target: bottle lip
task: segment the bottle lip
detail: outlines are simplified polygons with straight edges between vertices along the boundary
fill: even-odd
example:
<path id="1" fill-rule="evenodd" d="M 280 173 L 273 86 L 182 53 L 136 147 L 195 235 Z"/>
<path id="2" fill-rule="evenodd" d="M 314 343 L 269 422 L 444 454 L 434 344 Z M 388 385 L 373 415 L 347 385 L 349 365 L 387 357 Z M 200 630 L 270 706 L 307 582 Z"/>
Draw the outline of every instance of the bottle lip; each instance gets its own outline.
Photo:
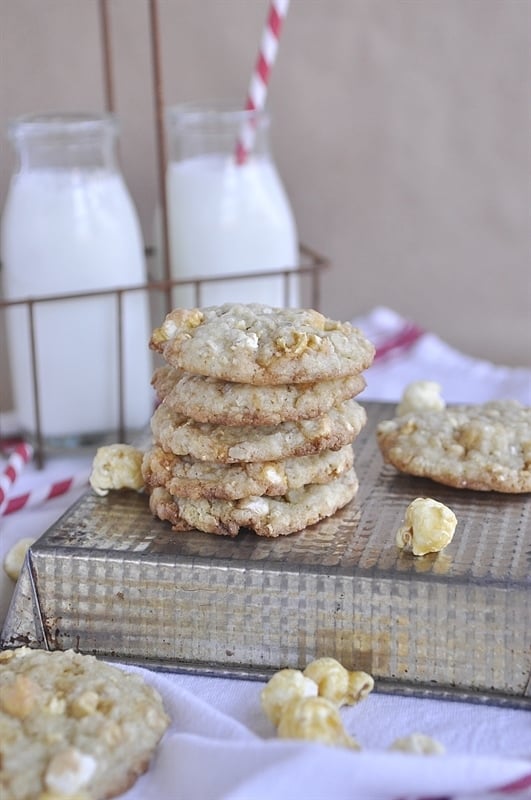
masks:
<path id="1" fill-rule="evenodd" d="M 56 135 L 73 135 L 110 133 L 116 135 L 118 131 L 118 123 L 115 115 L 110 112 L 51 112 L 47 113 L 33 113 L 20 116 L 10 121 L 8 125 L 8 135 L 11 140 L 16 140 L 21 135 L 25 136 Z"/>
<path id="2" fill-rule="evenodd" d="M 237 101 L 219 100 L 195 102 L 186 102 L 166 107 L 165 112 L 167 124 L 172 128 L 181 130 L 186 128 L 199 127 L 236 127 L 250 121 L 256 126 L 262 129 L 268 127 L 270 123 L 270 113 L 264 109 L 244 109 Z"/>

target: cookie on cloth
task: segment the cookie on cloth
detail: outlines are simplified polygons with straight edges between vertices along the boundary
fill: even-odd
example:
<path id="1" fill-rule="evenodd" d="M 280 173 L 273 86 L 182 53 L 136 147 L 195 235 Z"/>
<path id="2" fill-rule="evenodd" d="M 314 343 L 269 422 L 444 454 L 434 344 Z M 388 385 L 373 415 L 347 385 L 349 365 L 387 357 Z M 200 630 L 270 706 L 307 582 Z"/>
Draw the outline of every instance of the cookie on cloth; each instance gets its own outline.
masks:
<path id="1" fill-rule="evenodd" d="M 227 381 L 260 385 L 296 383 L 308 383 L 358 374 L 372 364 L 374 347 L 359 330 L 348 323 L 331 320 L 311 309 L 285 309 L 256 304 L 226 304 L 202 309 L 175 309 L 167 315 L 162 325 L 153 331 L 150 346 L 162 355 L 167 363 L 191 373 L 208 376 Z"/>
<path id="2" fill-rule="evenodd" d="M 80 798 L 94 800 L 113 797 L 126 791 L 147 768 L 157 745 L 169 723 L 159 694 L 138 675 L 130 674 L 90 656 L 69 651 L 44 651 L 24 647 L 0 652 L 0 795 L 3 800 L 36 800 L 40 798 Z"/>
<path id="3" fill-rule="evenodd" d="M 328 411 L 339 402 L 355 397 L 365 388 L 366 383 L 362 375 L 357 375 L 306 384 L 285 384 L 257 386 L 250 384 L 230 382 L 188 373 L 164 365 L 155 371 L 152 382 L 158 397 L 174 412 L 188 416 L 196 421 L 225 425 L 274 425 L 287 421 L 314 418 Z"/>
<path id="4" fill-rule="evenodd" d="M 326 449 L 339 449 L 354 440 L 367 420 L 365 409 L 354 400 L 347 400 L 334 407 L 328 412 L 314 419 L 285 422 L 269 426 L 221 426 L 208 423 L 198 423 L 183 415 L 175 414 L 163 402 L 155 411 L 151 420 L 151 427 L 154 439 L 164 450 L 179 455 L 187 455 L 197 460 L 227 463 L 266 461 L 276 461 L 294 456 L 301 456 L 319 452 Z"/>
<path id="5" fill-rule="evenodd" d="M 523 406 L 516 401 L 490 401 L 483 404 L 467 404 L 448 406 L 444 409 L 413 412 L 380 423 L 377 429 L 377 440 L 385 461 L 405 473 L 428 478 L 445 485 L 465 489 L 511 493 L 531 492 L 531 408 Z"/>
<path id="6" fill-rule="evenodd" d="M 308 484 L 327 484 L 353 466 L 354 454 L 353 447 L 349 444 L 336 451 L 326 450 L 321 453 L 275 461 L 228 464 L 200 461 L 168 453 L 155 444 L 145 453 L 142 468 L 146 486 L 150 489 L 159 486 L 165 487 L 169 493 L 180 497 L 235 500 L 253 495 L 279 496 Z"/>
<path id="7" fill-rule="evenodd" d="M 352 467 L 329 484 L 321 485 L 310 485 L 291 491 L 279 497 L 252 496 L 233 501 L 213 499 L 193 500 L 171 496 L 165 489 L 154 490 L 150 498 L 150 511 L 160 518 L 172 522 L 175 530 L 184 530 L 180 526 L 182 522 L 194 529 L 208 533 L 236 537 L 241 529 L 251 530 L 262 537 L 277 537 L 297 532 L 332 515 L 355 497 L 358 489 L 358 479 Z"/>

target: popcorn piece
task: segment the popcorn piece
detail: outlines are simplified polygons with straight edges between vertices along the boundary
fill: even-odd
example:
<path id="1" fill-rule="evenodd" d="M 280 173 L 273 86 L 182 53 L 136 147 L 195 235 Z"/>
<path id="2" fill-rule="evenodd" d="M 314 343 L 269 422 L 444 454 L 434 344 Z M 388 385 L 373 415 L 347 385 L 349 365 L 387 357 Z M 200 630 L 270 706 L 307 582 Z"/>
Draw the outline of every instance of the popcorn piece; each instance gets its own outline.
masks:
<path id="1" fill-rule="evenodd" d="M 13 650 L 2 650 L 4 651 L 0 651 L 0 664 L 5 663 L 9 661 L 13 658 L 15 657 L 15 651 Z"/>
<path id="2" fill-rule="evenodd" d="M 71 702 L 69 708 L 70 714 L 77 719 L 93 714 L 97 711 L 100 698 L 96 691 L 90 690 L 86 690 L 74 698 Z"/>
<path id="3" fill-rule="evenodd" d="M 0 695 L 0 708 L 12 717 L 23 720 L 31 714 L 35 708 L 41 694 L 41 687 L 24 674 L 17 674 L 13 681 L 3 685 Z"/>
<path id="4" fill-rule="evenodd" d="M 374 680 L 370 675 L 362 671 L 349 671 L 334 658 L 324 657 L 310 663 L 303 672 L 305 676 L 312 679 L 318 686 L 319 696 L 324 697 L 339 706 L 344 704 L 353 705 L 366 697 L 372 690 L 374 686 Z"/>
<path id="5" fill-rule="evenodd" d="M 106 720 L 102 725 L 98 732 L 98 737 L 102 739 L 105 743 L 107 745 L 112 748 L 116 747 L 122 740 L 124 738 L 124 734 L 119 724 L 112 720 Z"/>
<path id="6" fill-rule="evenodd" d="M 445 747 L 438 741 L 422 733 L 413 733 L 411 735 L 397 739 L 390 745 L 389 750 L 421 755 L 440 755 L 445 753 Z"/>
<path id="7" fill-rule="evenodd" d="M 132 446 L 124 444 L 115 444 L 98 448 L 93 463 L 90 478 L 90 483 L 95 493 L 101 496 L 107 495 L 109 490 L 132 489 L 141 492 L 144 488 L 144 481 L 141 468 L 144 454 Z"/>
<path id="8" fill-rule="evenodd" d="M 304 676 L 301 671 L 293 669 L 284 669 L 275 673 L 261 692 L 261 704 L 266 715 L 276 727 L 279 723 L 286 706 L 293 700 L 317 696 L 318 688 L 315 682 L 309 678 Z"/>
<path id="9" fill-rule="evenodd" d="M 31 546 L 36 540 L 34 537 L 24 537 L 14 544 L 7 553 L 4 559 L 3 565 L 5 573 L 14 581 L 16 581 L 20 575 L 26 554 Z"/>
<path id="10" fill-rule="evenodd" d="M 92 756 L 83 753 L 72 746 L 54 755 L 48 765 L 44 778 L 47 789 L 55 792 L 60 796 L 71 796 L 88 783 L 96 770 L 97 762 Z"/>
<path id="11" fill-rule="evenodd" d="M 442 388 L 438 383 L 430 381 L 416 381 L 408 385 L 404 391 L 401 401 L 398 405 L 396 411 L 396 416 L 401 416 L 411 412 L 428 411 L 439 411 L 445 409 L 445 402 L 440 393 Z"/>
<path id="12" fill-rule="evenodd" d="M 30 656 L 34 653 L 33 649 L 27 646 L 21 646 L 14 649 L 11 649 L 0 651 L 0 663 L 9 661 L 14 658 L 20 659 L 25 657 Z"/>
<path id="13" fill-rule="evenodd" d="M 338 745 L 357 750 L 361 749 L 359 743 L 347 734 L 344 728 L 338 708 L 329 700 L 323 697 L 308 697 L 292 700 L 285 709 L 280 719 L 278 727 L 278 734 L 281 738 L 309 740 L 329 745 Z"/>
<path id="14" fill-rule="evenodd" d="M 404 523 L 399 529 L 396 535 L 396 543 L 398 547 L 411 550 L 416 557 L 432 552 L 438 552 L 445 548 L 452 540 L 457 523 L 457 519 L 453 511 L 443 504 L 430 498 L 417 498 L 407 507 Z"/>

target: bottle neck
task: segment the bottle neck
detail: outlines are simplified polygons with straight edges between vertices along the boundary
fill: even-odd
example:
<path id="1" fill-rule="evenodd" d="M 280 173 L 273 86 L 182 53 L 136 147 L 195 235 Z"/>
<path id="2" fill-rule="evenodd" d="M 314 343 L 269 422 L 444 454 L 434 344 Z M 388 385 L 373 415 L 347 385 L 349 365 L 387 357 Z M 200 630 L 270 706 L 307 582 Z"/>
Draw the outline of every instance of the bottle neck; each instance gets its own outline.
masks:
<path id="1" fill-rule="evenodd" d="M 270 116 L 264 111 L 246 110 L 238 109 L 234 106 L 220 103 L 214 103 L 208 106 L 187 104 L 167 109 L 166 118 L 168 141 L 168 153 L 170 161 L 179 161 L 209 155 L 218 155 L 227 157 L 236 156 L 236 148 L 243 126 L 250 125 L 254 132 L 252 156 L 270 156 L 269 139 Z"/>
<path id="2" fill-rule="evenodd" d="M 118 169 L 116 154 L 116 140 L 117 134 L 116 123 L 111 115 L 82 115 L 42 115 L 19 118 L 12 123 L 9 130 L 9 136 L 17 152 L 20 171 L 39 169 L 86 170 L 100 169 L 114 171 Z"/>

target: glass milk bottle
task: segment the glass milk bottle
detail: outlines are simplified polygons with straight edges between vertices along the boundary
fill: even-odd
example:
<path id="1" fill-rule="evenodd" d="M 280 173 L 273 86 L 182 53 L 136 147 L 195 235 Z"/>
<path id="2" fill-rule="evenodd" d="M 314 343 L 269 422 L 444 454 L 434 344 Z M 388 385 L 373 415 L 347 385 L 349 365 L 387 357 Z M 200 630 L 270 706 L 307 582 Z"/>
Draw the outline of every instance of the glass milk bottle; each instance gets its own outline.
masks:
<path id="1" fill-rule="evenodd" d="M 9 300 L 39 298 L 33 307 L 36 354 L 37 405 L 34 396 L 27 306 L 9 306 L 7 317 L 8 348 L 17 418 L 21 430 L 31 436 L 36 432 L 38 410 L 41 434 L 46 441 L 93 440 L 118 429 L 120 408 L 119 379 L 119 351 L 123 353 L 123 413 L 126 427 L 137 430 L 148 422 L 152 409 L 149 309 L 146 291 L 123 292 L 121 316 L 115 294 L 40 302 L 40 298 L 143 284 L 146 279 L 143 241 L 137 215 L 116 160 L 117 123 L 111 115 L 33 115 L 14 120 L 8 134 L 18 154 L 18 168 L 12 178 L 2 219 L 1 250 L 4 297 Z"/>
<path id="2" fill-rule="evenodd" d="M 169 163 L 167 167 L 166 188 L 171 277 L 180 279 L 273 271 L 296 267 L 298 261 L 298 242 L 293 212 L 270 152 L 268 137 L 270 120 L 265 112 L 239 110 L 224 104 L 198 105 L 188 104 L 167 109 Z M 283 276 L 243 278 L 202 284 L 201 305 L 211 305 L 226 302 L 259 302 L 275 306 L 298 305 L 299 291 L 298 276 L 289 276 L 289 297 L 286 297 Z M 245 123 L 254 129 L 254 144 L 243 163 L 238 163 L 235 154 L 240 130 Z M 177 287 L 174 291 L 173 305 L 195 305 L 193 288 Z"/>

